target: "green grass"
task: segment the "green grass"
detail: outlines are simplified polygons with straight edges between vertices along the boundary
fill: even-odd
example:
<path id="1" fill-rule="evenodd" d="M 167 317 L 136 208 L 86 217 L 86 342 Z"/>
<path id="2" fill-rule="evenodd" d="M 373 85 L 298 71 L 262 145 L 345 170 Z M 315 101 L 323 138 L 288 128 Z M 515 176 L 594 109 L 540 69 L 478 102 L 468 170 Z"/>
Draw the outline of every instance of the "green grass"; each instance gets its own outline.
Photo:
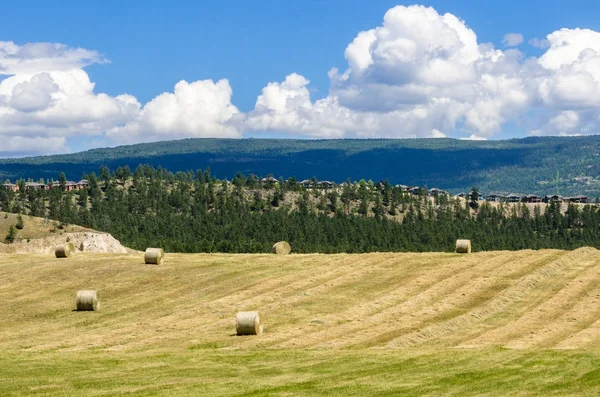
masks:
<path id="1" fill-rule="evenodd" d="M 64 395 L 81 396 L 104 396 L 127 395 L 152 396 L 166 395 L 173 396 L 278 396 L 282 395 L 345 396 L 351 395 L 406 396 L 446 395 L 451 396 L 495 396 L 512 395 L 525 396 L 552 395 L 595 396 L 600 393 L 600 356 L 595 353 L 576 351 L 548 351 L 526 352 L 501 349 L 449 350 L 435 352 L 395 351 L 257 350 L 193 349 L 164 351 L 147 351 L 116 353 L 88 351 L 84 352 L 0 353 L 0 396 Z"/>

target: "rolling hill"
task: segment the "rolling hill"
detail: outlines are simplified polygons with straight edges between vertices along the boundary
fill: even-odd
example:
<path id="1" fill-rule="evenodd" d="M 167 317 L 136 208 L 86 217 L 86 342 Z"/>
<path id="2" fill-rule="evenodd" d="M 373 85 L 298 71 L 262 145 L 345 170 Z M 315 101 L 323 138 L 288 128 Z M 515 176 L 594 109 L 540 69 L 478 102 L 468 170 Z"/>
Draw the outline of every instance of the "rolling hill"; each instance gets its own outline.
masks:
<path id="1" fill-rule="evenodd" d="M 210 168 L 217 177 L 231 179 L 237 172 L 265 176 L 269 174 L 285 178 L 308 179 L 315 176 L 320 180 L 332 180 L 340 183 L 349 178 L 353 180 L 389 180 L 394 183 L 442 188 L 454 193 L 476 186 L 483 192 L 502 191 L 543 194 L 585 194 L 595 197 L 600 195 L 600 135 L 577 137 L 534 137 L 501 141 L 466 141 L 450 139 L 358 140 L 210 139 L 191 139 L 141 144 L 94 150 L 71 154 L 0 160 L 0 178 L 55 178 L 64 171 L 69 179 L 79 179 L 83 173 L 98 172 L 99 167 L 106 165 L 112 169 L 126 165 L 133 169 L 140 164 L 159 166 L 174 172 Z"/>
<path id="2" fill-rule="evenodd" d="M 272 255 L 168 254 L 164 266 L 144 266 L 141 255 L 79 254 L 69 260 L 58 260 L 48 255 L 0 255 L 0 395 L 9 395 L 273 395 L 306 394 L 317 395 L 596 395 L 600 390 L 600 285 L 600 252 L 589 247 L 575 250 L 495 251 L 464 255 L 441 253 L 411 254 Z M 235 337 L 234 317 L 237 310 L 260 310 L 265 333 L 257 337 Z M 74 297 L 78 289 L 98 289 L 102 306 L 100 312 L 74 312 Z"/>

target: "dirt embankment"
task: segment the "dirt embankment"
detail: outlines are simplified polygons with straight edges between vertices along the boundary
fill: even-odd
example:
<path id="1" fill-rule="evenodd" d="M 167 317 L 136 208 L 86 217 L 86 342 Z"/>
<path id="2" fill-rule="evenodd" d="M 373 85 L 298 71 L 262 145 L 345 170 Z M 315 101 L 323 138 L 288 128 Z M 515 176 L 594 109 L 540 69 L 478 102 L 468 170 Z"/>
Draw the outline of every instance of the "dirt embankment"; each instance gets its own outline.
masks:
<path id="1" fill-rule="evenodd" d="M 34 253 L 45 254 L 49 254 L 53 253 L 56 246 L 68 242 L 73 243 L 76 248 L 76 252 L 113 253 L 124 253 L 122 254 L 137 252 L 124 246 L 110 234 L 97 232 L 72 232 L 53 235 L 35 239 L 25 240 L 19 240 L 12 244 L 8 244 L 0 243 L 0 253 L 9 253 L 30 254 Z"/>

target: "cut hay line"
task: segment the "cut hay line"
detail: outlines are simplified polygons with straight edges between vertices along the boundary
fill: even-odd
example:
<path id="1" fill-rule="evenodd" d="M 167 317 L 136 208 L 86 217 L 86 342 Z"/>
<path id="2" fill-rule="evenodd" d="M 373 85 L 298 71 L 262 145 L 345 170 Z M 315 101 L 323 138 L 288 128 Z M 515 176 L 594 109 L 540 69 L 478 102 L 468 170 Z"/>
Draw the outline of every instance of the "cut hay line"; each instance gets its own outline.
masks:
<path id="1" fill-rule="evenodd" d="M 289 347 L 292 343 L 297 346 L 326 348 L 339 347 L 366 347 L 379 346 L 386 342 L 430 324 L 445 311 L 453 307 L 461 307 L 469 301 L 473 287 L 478 287 L 471 282 L 482 268 L 484 272 L 500 272 L 504 275 L 510 276 L 517 271 L 503 256 L 498 254 L 486 260 L 470 258 L 466 260 L 457 258 L 448 263 L 454 265 L 435 268 L 413 280 L 400 284 L 391 293 L 379 296 L 377 300 L 380 304 L 374 306 L 372 301 L 367 300 L 351 307 L 352 309 L 320 318 L 330 323 L 335 323 L 341 314 L 361 320 L 336 325 L 335 330 L 328 329 L 308 334 L 293 333 L 293 337 L 298 339 L 289 338 L 291 343 L 282 343 L 276 346 Z M 371 324 L 379 324 L 383 326 L 373 327 Z"/>
<path id="2" fill-rule="evenodd" d="M 164 261 L 164 250 L 159 248 L 147 248 L 145 252 L 144 257 L 145 264 L 161 265 Z"/>
<path id="3" fill-rule="evenodd" d="M 171 347 L 178 349 L 191 343 L 199 348 L 268 351 L 280 349 L 400 349 L 410 347 L 416 349 L 507 346 L 514 347 L 599 349 L 600 343 L 600 288 L 593 288 L 600 266 L 600 252 L 544 250 L 482 252 L 475 255 L 463 255 L 454 253 L 333 255 L 276 255 L 178 254 L 170 256 L 168 267 L 139 266 L 143 255 L 74 255 L 65 268 L 49 257 L 8 255 L 0 266 L 0 316 L 2 323 L 0 349 L 19 351 L 21 345 L 32 346 L 31 350 L 42 351 L 63 346 L 73 350 L 104 349 L 117 352 Z M 109 291 L 112 300 L 120 302 L 99 318 L 99 312 L 65 314 L 64 298 L 72 306 L 72 291 L 91 289 Z M 258 310 L 262 318 L 268 313 L 267 331 L 260 336 L 236 337 L 235 321 L 238 310 Z M 33 284 L 39 292 L 34 298 L 27 291 Z M 93 321 L 90 333 L 81 328 Z M 47 303 L 37 303 L 41 295 Z M 520 329 L 512 332 L 510 323 Z M 535 279 L 551 277 L 541 283 Z"/>
<path id="4" fill-rule="evenodd" d="M 463 342 L 457 346 L 467 348 L 489 346 L 503 346 L 509 348 L 538 347 L 551 347 L 556 343 L 552 339 L 558 340 L 561 333 L 573 334 L 573 327 L 581 329 L 581 323 L 592 320 L 583 320 L 599 318 L 596 311 L 600 312 L 596 299 L 600 300 L 600 287 L 593 292 L 595 286 L 598 269 L 594 266 L 595 258 L 591 257 L 586 260 L 589 266 L 580 273 L 574 274 L 574 278 L 568 277 L 562 280 L 560 288 L 535 300 L 536 306 L 523 311 L 512 310 L 515 315 L 513 319 L 490 330 L 486 330 L 478 335 Z M 555 326 L 562 322 L 561 327 Z M 581 267 L 581 262 L 576 266 Z"/>
<path id="5" fill-rule="evenodd" d="M 286 255 L 290 253 L 291 251 L 291 247 L 289 243 L 285 241 L 281 241 L 279 242 L 278 242 L 272 246 L 272 253 L 280 255 Z"/>
<path id="6" fill-rule="evenodd" d="M 74 244 L 69 242 L 62 245 L 57 246 L 55 249 L 55 254 L 56 258 L 69 258 L 75 250 Z"/>
<path id="7" fill-rule="evenodd" d="M 462 239 L 458 239 L 456 242 L 456 253 L 463 253 L 470 254 L 471 252 L 471 242 L 470 240 Z"/>
<path id="8" fill-rule="evenodd" d="M 93 290 L 81 290 L 77 292 L 76 303 L 76 307 L 77 311 L 95 311 L 99 310 L 99 306 L 98 293 Z"/>
<path id="9" fill-rule="evenodd" d="M 389 343 L 386 347 L 407 347 L 417 345 L 452 334 L 459 330 L 473 330 L 477 323 L 481 324 L 490 317 L 506 311 L 518 304 L 526 305 L 522 310 L 531 310 L 531 306 L 538 303 L 530 298 L 535 290 L 543 291 L 548 282 L 554 279 L 562 280 L 572 278 L 582 270 L 579 264 L 575 266 L 571 265 L 577 257 L 581 255 L 567 253 L 551 263 L 547 264 L 517 281 L 508 288 L 504 289 L 490 300 L 463 314 L 445 321 L 435 323 L 416 332 L 406 334 Z M 462 332 L 463 336 L 469 337 L 470 332 Z M 590 263 L 582 268 L 594 265 Z"/>
<path id="10" fill-rule="evenodd" d="M 238 336 L 249 335 L 258 335 L 262 334 L 263 326 L 261 325 L 259 312 L 255 311 L 243 311 L 237 313 L 236 320 L 236 332 Z"/>

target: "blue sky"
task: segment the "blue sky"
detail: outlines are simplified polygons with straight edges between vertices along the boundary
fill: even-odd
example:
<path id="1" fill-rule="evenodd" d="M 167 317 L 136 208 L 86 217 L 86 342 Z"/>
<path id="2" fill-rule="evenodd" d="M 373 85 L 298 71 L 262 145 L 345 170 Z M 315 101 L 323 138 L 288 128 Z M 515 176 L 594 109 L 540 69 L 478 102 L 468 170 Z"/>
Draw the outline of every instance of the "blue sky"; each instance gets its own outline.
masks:
<path id="1" fill-rule="evenodd" d="M 81 150 L 88 147 L 195 136 L 283 136 L 312 138 L 343 137 L 389 137 L 442 136 L 499 139 L 533 134 L 562 135 L 589 133 L 595 128 L 596 117 L 595 104 L 578 103 L 562 108 L 556 104 L 564 95 L 544 102 L 527 89 L 527 106 L 533 110 L 516 115 L 519 104 L 496 105 L 499 120 L 482 120 L 490 110 L 482 110 L 480 115 L 466 115 L 474 100 L 451 98 L 462 104 L 462 109 L 447 110 L 426 123 L 415 122 L 425 133 L 411 131 L 392 133 L 389 126 L 413 123 L 409 117 L 377 119 L 379 114 L 390 111 L 389 106 L 399 106 L 405 111 L 413 111 L 416 105 L 389 103 L 375 109 L 369 108 L 367 91 L 376 99 L 389 94 L 373 91 L 373 81 L 343 80 L 342 73 L 351 68 L 344 51 L 360 32 L 381 27 L 386 12 L 396 6 L 420 4 L 434 9 L 437 14 L 452 13 L 477 35 L 477 44 L 492 43 L 496 49 L 504 51 L 503 38 L 506 33 L 520 33 L 524 41 L 517 45 L 522 65 L 528 57 L 541 58 L 547 49 L 528 45 L 529 39 L 541 39 L 561 28 L 600 31 L 599 13 L 600 5 L 589 1 L 434 1 L 423 3 L 378 0 L 362 1 L 277 1 L 273 0 L 177 2 L 155 1 L 105 1 L 101 2 L 61 1 L 25 1 L 3 3 L 0 41 L 11 42 L 20 48 L 28 43 L 60 43 L 71 49 L 80 48 L 95 52 L 91 61 L 75 61 L 72 67 L 84 70 L 94 87 L 90 95 L 104 93 L 113 98 L 125 93 L 136 99 L 140 109 L 162 93 L 173 93 L 175 84 L 182 80 L 186 82 L 226 80 L 229 85 L 193 87 L 189 90 L 231 92 L 231 97 L 218 108 L 208 112 L 208 120 L 199 120 L 191 125 L 174 121 L 171 125 L 157 126 L 121 110 L 118 116 L 111 114 L 101 118 L 114 118 L 114 125 L 96 122 L 90 114 L 73 119 L 88 118 L 84 126 L 57 126 L 54 118 L 38 133 L 24 131 L 21 125 L 0 133 L 17 143 L 0 151 L 0 155 L 27 154 L 26 146 L 33 148 L 32 152 Z M 321 99 L 339 100 L 331 115 L 351 110 L 353 116 L 333 125 L 296 112 L 287 101 L 286 114 L 275 114 L 271 104 L 256 109 L 257 98 L 269 83 L 276 83 L 282 91 L 286 81 L 287 98 L 310 94 L 309 107 Z M 53 64 L 47 70 L 60 89 L 51 92 L 52 104 L 62 87 Z M 27 74 L 17 82 L 31 81 L 33 74 L 17 71 L 0 75 L 4 79 Z M 45 109 L 28 104 L 25 108 L 28 117 Z M 156 109 L 157 118 L 176 118 L 187 112 L 177 112 L 172 117 Z M 363 95 L 363 103 L 347 96 L 358 90 Z M 40 116 L 30 123 L 37 127 L 50 118 Z M 340 74 L 333 78 L 327 74 L 335 66 Z M 428 102 L 417 104 L 435 114 Z M 510 75 L 537 74 L 520 70 Z M 285 80 L 294 73 L 304 78 Z M 292 123 L 279 120 L 287 117 L 296 118 Z M 41 66 L 34 73 L 47 72 Z M 596 37 L 590 35 L 591 48 Z M 118 127 L 112 135 L 105 132 Z M 88 132 L 77 133 L 78 127 Z M 27 144 L 33 140 L 42 144 Z M 451 51 L 457 46 L 449 43 Z M 357 127 L 350 126 L 356 120 Z"/>

